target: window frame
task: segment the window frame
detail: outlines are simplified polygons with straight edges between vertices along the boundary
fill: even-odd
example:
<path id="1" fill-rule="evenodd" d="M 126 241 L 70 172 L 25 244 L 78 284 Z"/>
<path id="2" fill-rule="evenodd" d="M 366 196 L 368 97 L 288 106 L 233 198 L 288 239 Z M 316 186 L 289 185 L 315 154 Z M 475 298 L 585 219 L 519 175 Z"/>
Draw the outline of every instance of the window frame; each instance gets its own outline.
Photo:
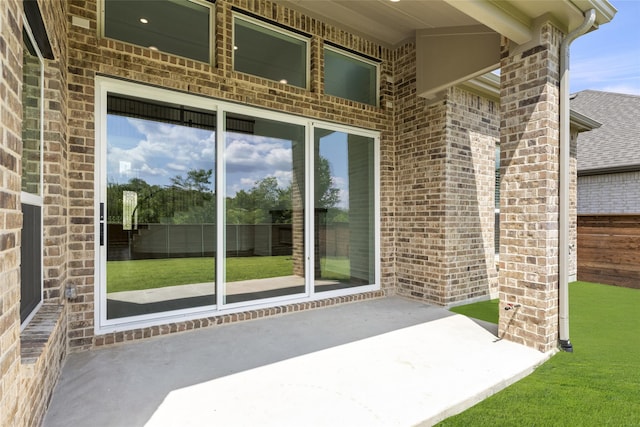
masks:
<path id="1" fill-rule="evenodd" d="M 302 33 L 289 28 L 269 22 L 265 20 L 234 10 L 232 16 L 232 69 L 234 72 L 252 76 L 285 85 L 303 89 L 309 90 L 311 86 L 310 56 L 310 36 L 306 36 Z M 272 79 L 259 75 L 236 70 L 235 63 L 236 20 L 241 20 L 287 37 L 304 42 L 305 48 L 305 71 L 304 75 L 305 81 L 305 86 L 299 86 Z"/>
<path id="2" fill-rule="evenodd" d="M 498 142 L 495 147 L 495 153 L 496 159 L 495 159 L 494 182 L 494 254 L 496 259 L 499 259 L 500 247 L 500 197 L 501 193 L 500 188 L 501 177 L 500 170 L 501 172 L 500 151 L 500 145 Z"/>
<path id="3" fill-rule="evenodd" d="M 380 132 L 322 121 L 275 111 L 225 102 L 220 100 L 97 75 L 95 84 L 96 150 L 96 173 L 94 202 L 96 226 L 94 243 L 95 255 L 95 272 L 94 291 L 97 299 L 94 312 L 95 332 L 99 335 L 112 332 L 166 324 L 171 322 L 189 320 L 266 308 L 287 304 L 307 302 L 335 297 L 365 293 L 381 289 L 380 183 Z M 305 293 L 293 295 L 254 300 L 241 303 L 223 303 L 225 268 L 224 256 L 216 257 L 216 304 L 136 316 L 107 319 L 106 276 L 106 258 L 107 246 L 100 246 L 99 205 L 105 201 L 107 178 L 106 132 L 107 98 L 108 94 L 120 94 L 152 101 L 157 100 L 216 111 L 217 116 L 216 139 L 216 180 L 217 232 L 217 254 L 224 254 L 226 245 L 224 216 L 226 207 L 224 202 L 226 183 L 224 163 L 225 149 L 224 119 L 227 113 L 246 115 L 305 126 L 305 180 L 307 188 L 304 201 L 305 211 Z M 374 245 L 374 280 L 372 284 L 316 293 L 313 288 L 313 242 L 314 219 L 310 212 L 314 212 L 313 199 L 314 172 L 313 155 L 313 133 L 316 127 L 368 137 L 374 139 Z"/>
<path id="4" fill-rule="evenodd" d="M 44 198 L 43 194 L 44 188 L 43 170 L 44 160 L 44 100 L 44 58 L 25 15 L 23 18 L 23 29 L 27 36 L 35 52 L 40 64 L 40 84 L 39 97 L 41 101 L 39 111 L 39 141 L 40 145 L 39 156 L 39 194 L 29 193 L 21 190 L 20 195 L 21 203 L 40 208 L 40 229 L 39 227 L 41 241 L 39 257 L 40 267 L 40 301 L 21 323 L 20 330 L 22 332 L 30 322 L 44 303 L 44 262 L 43 258 L 44 240 L 44 217 L 43 213 L 44 203 Z M 22 169 L 20 175 L 22 180 Z M 22 83 L 24 85 L 24 75 Z M 23 40 L 23 47 L 25 42 Z"/>
<path id="5" fill-rule="evenodd" d="M 326 93 L 326 79 L 325 75 L 326 71 L 326 67 L 323 67 L 323 73 L 322 77 L 323 81 L 323 94 L 330 96 L 334 96 L 338 98 L 345 99 L 362 104 L 376 107 L 380 107 L 380 62 L 344 48 L 342 48 L 331 43 L 325 42 L 323 49 L 323 61 L 326 61 L 326 56 L 325 52 L 328 50 L 332 52 L 374 67 L 375 71 L 375 103 L 366 103 L 337 95 Z"/>
<path id="6" fill-rule="evenodd" d="M 120 42 L 140 47 L 148 51 L 155 51 L 160 53 L 215 66 L 216 64 L 216 25 L 215 27 L 216 19 L 216 3 L 208 0 L 182 0 L 205 7 L 209 8 L 209 33 L 208 37 L 209 47 L 208 51 L 209 55 L 209 60 L 205 62 L 201 61 L 201 60 L 178 54 L 159 50 L 152 49 L 148 46 L 143 46 L 130 41 L 112 38 L 105 36 L 106 22 L 106 2 L 109 0 L 98 0 L 98 5 L 99 15 L 97 29 L 99 39 L 103 39 L 116 40 Z"/>

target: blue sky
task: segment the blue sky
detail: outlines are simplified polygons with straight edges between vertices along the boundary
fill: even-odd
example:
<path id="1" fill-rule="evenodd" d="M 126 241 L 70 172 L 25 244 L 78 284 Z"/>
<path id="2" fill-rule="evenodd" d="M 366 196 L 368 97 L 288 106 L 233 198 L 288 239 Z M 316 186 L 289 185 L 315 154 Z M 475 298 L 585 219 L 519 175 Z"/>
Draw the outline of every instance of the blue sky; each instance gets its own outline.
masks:
<path id="1" fill-rule="evenodd" d="M 640 95 L 640 0 L 608 0 L 619 11 L 611 22 L 602 26 L 597 30 L 587 34 L 575 40 L 571 46 L 570 69 L 570 89 L 572 93 L 588 89 Z"/>

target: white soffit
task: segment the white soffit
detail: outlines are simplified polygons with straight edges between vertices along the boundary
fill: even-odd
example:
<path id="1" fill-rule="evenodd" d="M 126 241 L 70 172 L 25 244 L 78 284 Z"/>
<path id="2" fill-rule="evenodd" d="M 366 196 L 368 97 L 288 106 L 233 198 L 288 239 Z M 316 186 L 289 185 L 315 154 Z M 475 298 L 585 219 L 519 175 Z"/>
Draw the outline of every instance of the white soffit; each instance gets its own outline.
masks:
<path id="1" fill-rule="evenodd" d="M 532 39 L 532 27 L 536 18 L 549 13 L 559 25 L 566 26 L 566 30 L 571 30 L 582 24 L 584 12 L 592 8 L 597 11 L 596 27 L 611 20 L 616 11 L 607 0 L 405 0 L 396 1 L 381 0 L 275 0 L 280 4 L 302 12 L 310 16 L 389 47 L 393 47 L 413 38 L 417 30 L 482 24 L 521 45 Z"/>
<path id="2" fill-rule="evenodd" d="M 413 40 L 416 30 L 443 27 L 455 26 L 478 25 L 477 21 L 471 17 L 442 1 L 427 1 L 405 0 L 394 2 L 387 0 L 286 0 L 279 3 L 297 10 L 328 23 L 373 40 L 389 47 L 393 47 L 407 40 Z"/>

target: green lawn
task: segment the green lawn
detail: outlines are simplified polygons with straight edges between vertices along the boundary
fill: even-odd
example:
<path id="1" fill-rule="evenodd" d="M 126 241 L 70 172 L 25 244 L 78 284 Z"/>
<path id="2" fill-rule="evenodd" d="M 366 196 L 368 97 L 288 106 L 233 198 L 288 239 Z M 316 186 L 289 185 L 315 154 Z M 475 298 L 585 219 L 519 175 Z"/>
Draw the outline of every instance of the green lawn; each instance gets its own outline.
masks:
<path id="1" fill-rule="evenodd" d="M 108 293 L 133 290 L 140 290 L 196 283 L 213 282 L 215 274 L 213 257 L 203 257 L 201 258 L 186 258 L 116 261 L 107 261 Z M 274 256 L 270 257 L 242 257 L 226 258 L 226 278 L 227 282 L 292 275 L 293 263 L 291 256 Z M 321 262 L 323 274 L 322 279 L 339 280 L 349 280 L 349 260 L 345 258 L 322 258 Z"/>
<path id="2" fill-rule="evenodd" d="M 630 289 L 576 281 L 570 285 L 570 335 L 575 353 L 558 353 L 529 376 L 464 412 L 441 422 L 440 426 L 640 426 L 640 290 Z"/>
<path id="3" fill-rule="evenodd" d="M 498 317 L 498 298 L 493 300 L 489 300 L 467 305 L 450 308 L 450 311 L 467 316 L 497 324 L 499 320 Z"/>

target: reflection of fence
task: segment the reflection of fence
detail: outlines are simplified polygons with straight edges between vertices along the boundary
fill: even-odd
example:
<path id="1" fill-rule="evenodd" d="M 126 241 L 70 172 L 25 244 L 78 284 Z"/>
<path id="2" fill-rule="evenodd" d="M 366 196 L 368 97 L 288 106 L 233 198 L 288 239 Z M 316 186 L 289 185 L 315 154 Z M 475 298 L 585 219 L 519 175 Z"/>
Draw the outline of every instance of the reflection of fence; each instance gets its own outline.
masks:
<path id="1" fill-rule="evenodd" d="M 123 229 L 121 224 L 108 224 L 107 230 L 108 248 L 108 260 L 115 260 L 214 256 L 216 251 L 216 226 L 212 224 L 139 224 L 137 230 L 129 231 Z M 293 243 L 292 224 L 263 224 L 251 225 L 240 224 L 226 226 L 226 254 L 231 257 L 292 255 Z M 349 256 L 349 225 L 345 223 L 328 224 L 323 233 L 319 234 L 322 256 L 345 257 Z"/>
<path id="2" fill-rule="evenodd" d="M 324 255 L 331 257 L 349 257 L 349 223 L 333 223 L 326 226 L 324 232 L 319 234 L 320 242 L 320 247 L 324 249 Z"/>
<path id="3" fill-rule="evenodd" d="M 122 224 L 109 224 L 107 230 L 109 260 L 143 259 L 158 258 L 215 256 L 216 247 L 216 226 L 212 224 L 139 224 L 138 229 L 130 232 L 122 229 Z M 261 256 L 292 255 L 292 224 L 273 224 L 241 225 L 226 225 L 226 244 L 227 256 Z"/>

